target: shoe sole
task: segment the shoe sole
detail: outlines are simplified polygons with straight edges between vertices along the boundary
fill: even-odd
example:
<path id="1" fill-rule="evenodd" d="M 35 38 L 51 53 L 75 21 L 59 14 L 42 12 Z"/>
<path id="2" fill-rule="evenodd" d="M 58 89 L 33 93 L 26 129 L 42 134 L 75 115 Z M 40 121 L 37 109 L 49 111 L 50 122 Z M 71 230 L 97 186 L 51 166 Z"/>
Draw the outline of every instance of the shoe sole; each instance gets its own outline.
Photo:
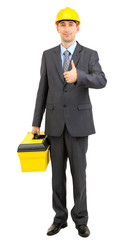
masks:
<path id="1" fill-rule="evenodd" d="M 91 234 L 90 233 L 86 234 L 82 234 L 78 233 L 81 237 L 87 237 Z"/>

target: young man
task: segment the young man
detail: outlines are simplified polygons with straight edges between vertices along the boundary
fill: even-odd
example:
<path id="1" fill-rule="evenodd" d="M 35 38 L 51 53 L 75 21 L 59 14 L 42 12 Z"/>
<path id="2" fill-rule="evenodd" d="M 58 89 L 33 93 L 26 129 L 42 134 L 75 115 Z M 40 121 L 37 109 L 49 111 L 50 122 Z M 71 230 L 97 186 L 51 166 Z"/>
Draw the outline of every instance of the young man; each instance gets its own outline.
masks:
<path id="1" fill-rule="evenodd" d="M 38 90 L 35 109 L 34 113 L 32 133 L 36 132 L 38 135 L 40 132 L 40 127 L 45 108 L 46 109 L 45 132 L 48 136 L 50 142 L 51 152 L 52 174 L 53 204 L 53 208 L 56 214 L 52 225 L 48 230 L 47 235 L 53 235 L 59 232 L 61 228 L 67 227 L 68 211 L 66 205 L 66 168 L 67 158 L 69 158 L 73 182 L 74 200 L 74 206 L 71 211 L 71 215 L 80 236 L 87 237 L 90 235 L 90 231 L 87 225 L 88 219 L 86 188 L 86 154 L 88 146 L 88 136 L 95 133 L 92 111 L 92 107 L 89 95 L 89 88 L 103 88 L 106 84 L 106 79 L 99 63 L 99 60 L 97 52 L 81 45 L 75 40 L 76 34 L 79 30 L 80 19 L 76 11 L 70 8 L 64 8 L 58 13 L 56 20 L 57 30 L 61 38 L 61 44 L 51 49 L 44 51 L 42 58 L 41 71 L 41 77 Z"/>

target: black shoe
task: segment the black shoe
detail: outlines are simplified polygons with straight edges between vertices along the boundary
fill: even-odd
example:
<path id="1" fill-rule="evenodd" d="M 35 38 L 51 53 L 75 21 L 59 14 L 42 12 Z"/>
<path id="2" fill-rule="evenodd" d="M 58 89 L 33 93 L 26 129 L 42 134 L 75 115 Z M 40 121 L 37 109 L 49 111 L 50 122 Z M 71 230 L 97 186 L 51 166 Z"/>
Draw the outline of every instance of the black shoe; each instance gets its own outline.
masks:
<path id="1" fill-rule="evenodd" d="M 78 234 L 82 237 L 88 237 L 90 235 L 90 231 L 87 225 L 84 224 L 80 225 L 76 226 L 76 227 L 78 230 Z"/>
<path id="2" fill-rule="evenodd" d="M 56 223 L 54 222 L 48 230 L 47 235 L 50 236 L 51 236 L 58 233 L 61 229 L 67 227 L 67 222 L 63 223 Z"/>

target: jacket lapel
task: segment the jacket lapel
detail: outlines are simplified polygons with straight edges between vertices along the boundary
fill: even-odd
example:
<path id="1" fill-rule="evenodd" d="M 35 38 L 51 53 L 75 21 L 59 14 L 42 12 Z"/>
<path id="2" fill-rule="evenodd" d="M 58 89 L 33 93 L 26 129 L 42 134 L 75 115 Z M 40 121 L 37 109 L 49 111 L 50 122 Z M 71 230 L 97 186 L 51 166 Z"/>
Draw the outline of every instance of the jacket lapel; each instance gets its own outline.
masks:
<path id="1" fill-rule="evenodd" d="M 60 45 L 58 45 L 58 46 L 54 48 L 53 55 L 56 68 L 63 82 L 66 81 L 64 79 L 63 72 L 62 63 L 60 53 Z"/>
<path id="2" fill-rule="evenodd" d="M 80 52 L 81 54 L 82 49 L 81 45 L 77 42 L 77 45 L 74 52 L 72 56 L 72 60 L 71 58 L 72 61 L 73 59 L 75 66 L 76 67 L 81 55 Z M 69 68 L 68 71 L 72 69 L 71 62 L 70 60 Z"/>

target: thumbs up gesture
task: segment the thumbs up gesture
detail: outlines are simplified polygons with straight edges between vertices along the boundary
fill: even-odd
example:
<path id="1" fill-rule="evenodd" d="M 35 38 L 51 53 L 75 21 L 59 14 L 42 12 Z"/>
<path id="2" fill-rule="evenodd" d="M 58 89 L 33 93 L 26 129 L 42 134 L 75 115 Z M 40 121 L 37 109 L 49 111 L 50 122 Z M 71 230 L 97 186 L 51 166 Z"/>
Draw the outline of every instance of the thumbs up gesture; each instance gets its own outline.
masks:
<path id="1" fill-rule="evenodd" d="M 71 60 L 72 69 L 69 71 L 63 73 L 65 79 L 67 83 L 73 83 L 77 81 L 77 72 L 76 68 L 74 64 L 74 62 L 75 61 Z"/>

